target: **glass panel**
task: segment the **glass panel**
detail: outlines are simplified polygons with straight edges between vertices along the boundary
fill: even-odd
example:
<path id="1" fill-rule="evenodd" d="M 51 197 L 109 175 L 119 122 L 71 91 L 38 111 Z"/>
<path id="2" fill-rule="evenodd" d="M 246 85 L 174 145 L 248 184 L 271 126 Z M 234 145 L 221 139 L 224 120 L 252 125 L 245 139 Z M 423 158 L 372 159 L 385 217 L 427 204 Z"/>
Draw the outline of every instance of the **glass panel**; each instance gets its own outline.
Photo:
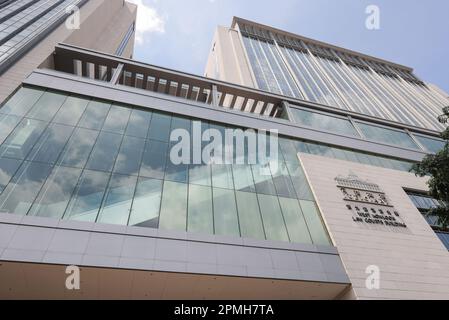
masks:
<path id="1" fill-rule="evenodd" d="M 59 111 L 54 120 L 55 123 L 58 123 L 72 126 L 76 126 L 84 112 L 90 100 L 77 97 L 68 97 L 64 104 Z"/>
<path id="2" fill-rule="evenodd" d="M 288 172 L 286 164 L 284 162 L 280 162 L 274 163 L 274 162 L 270 164 L 271 171 L 273 176 L 273 180 L 275 187 L 278 196 L 281 196 L 291 198 L 296 198 L 296 194 L 294 186 Z"/>
<path id="3" fill-rule="evenodd" d="M 303 170 L 299 163 L 295 163 L 287 162 L 286 164 L 292 180 L 298 199 L 310 200 L 314 200 L 313 195 Z"/>
<path id="4" fill-rule="evenodd" d="M 212 203 L 212 191 L 210 187 L 199 186 L 195 185 L 189 185 L 188 218 L 188 232 L 202 233 L 209 234 L 213 234 L 214 232 L 213 214 Z"/>
<path id="5" fill-rule="evenodd" d="M 136 177 L 113 174 L 106 193 L 104 202 L 100 211 L 99 217 L 97 221 L 98 222 L 109 224 L 123 225 L 127 225 L 130 213 L 133 196 L 136 186 L 137 179 Z"/>
<path id="6" fill-rule="evenodd" d="M 112 104 L 98 101 L 91 101 L 88 105 L 78 125 L 84 128 L 97 130 L 101 130 L 108 114 Z"/>
<path id="7" fill-rule="evenodd" d="M 163 179 L 165 170 L 167 155 L 168 144 L 163 142 L 155 141 L 147 141 L 140 171 L 140 175 L 146 177 L 159 179 Z"/>
<path id="8" fill-rule="evenodd" d="M 417 135 L 414 135 L 414 136 L 428 151 L 433 153 L 437 153 L 442 150 L 445 146 L 446 143 L 443 141 Z"/>
<path id="9" fill-rule="evenodd" d="M 189 175 L 190 183 L 193 184 L 201 185 L 206 186 L 211 186 L 211 166 L 205 165 L 191 165 L 189 168 Z"/>
<path id="10" fill-rule="evenodd" d="M 303 212 L 314 244 L 319 245 L 331 245 L 327 232 L 324 226 L 319 212 L 316 206 L 315 202 L 307 201 L 299 201 Z"/>
<path id="11" fill-rule="evenodd" d="M 113 105 L 110 110 L 106 120 L 103 127 L 103 130 L 106 131 L 122 134 L 125 132 L 131 112 L 131 109 L 114 105 Z"/>
<path id="12" fill-rule="evenodd" d="M 253 175 L 255 183 L 255 186 L 257 193 L 271 195 L 276 195 L 276 191 L 274 185 L 270 171 L 270 169 L 268 165 L 267 166 L 257 165 L 253 165 L 252 168 Z"/>
<path id="13" fill-rule="evenodd" d="M 0 110 L 1 113 L 6 114 L 10 114 L 18 116 L 25 116 L 42 95 L 43 95 L 44 91 L 36 89 L 28 88 L 21 88 L 13 95 L 9 101 L 5 103 L 3 107 Z"/>
<path id="14" fill-rule="evenodd" d="M 0 148 L 0 155 L 2 156 L 20 159 L 25 159 L 27 155 L 36 142 L 37 141 L 47 125 L 46 123 L 41 121 L 29 119 L 23 119 L 17 127 Z"/>
<path id="15" fill-rule="evenodd" d="M 186 231 L 187 213 L 187 195 L 188 189 L 186 184 L 165 181 L 164 184 L 163 195 L 161 207 L 159 228 L 167 230 Z"/>
<path id="16" fill-rule="evenodd" d="M 298 200 L 279 197 L 281 208 L 284 217 L 288 232 L 290 238 L 292 242 L 312 244 L 312 240 L 309 232 L 301 209 Z"/>
<path id="17" fill-rule="evenodd" d="M 51 124 L 45 131 L 37 143 L 36 143 L 28 157 L 28 160 L 47 163 L 52 164 L 56 163 L 62 151 L 70 137 L 74 129 L 75 128 L 71 127 L 55 124 Z"/>
<path id="18" fill-rule="evenodd" d="M 100 132 L 96 131 L 78 128 L 76 129 L 65 148 L 61 157 L 60 160 L 61 165 L 66 166 L 72 167 L 83 168 L 85 165 L 89 157 L 98 136 Z"/>
<path id="19" fill-rule="evenodd" d="M 255 188 L 253 178 L 251 167 L 250 165 L 232 165 L 233 171 L 235 190 L 247 192 L 255 192 Z"/>
<path id="20" fill-rule="evenodd" d="M 374 126 L 363 123 L 357 122 L 357 124 L 367 138 L 367 139 L 383 143 L 400 146 L 406 148 L 419 149 L 417 145 L 415 144 L 413 140 L 407 133 L 393 130 L 385 128 Z"/>
<path id="21" fill-rule="evenodd" d="M 279 145 L 285 160 L 285 161 L 298 162 L 298 158 L 297 154 L 298 152 L 295 147 L 294 141 L 290 140 L 291 139 L 280 138 L 279 141 Z"/>
<path id="22" fill-rule="evenodd" d="M 119 151 L 120 146 L 123 136 L 117 134 L 102 132 L 99 136 L 89 160 L 87 164 L 88 169 L 104 171 L 111 171 L 112 169 Z"/>
<path id="23" fill-rule="evenodd" d="M 212 183 L 213 187 L 217 188 L 230 189 L 234 189 L 234 184 L 233 180 L 232 167 L 231 165 L 212 165 Z"/>
<path id="24" fill-rule="evenodd" d="M 149 132 L 149 139 L 167 142 L 169 141 L 171 122 L 171 116 L 170 116 L 163 114 L 157 113 L 153 113 L 153 115 Z"/>
<path id="25" fill-rule="evenodd" d="M 214 188 L 213 191 L 214 220 L 215 226 L 215 232 L 217 235 L 236 236 L 240 236 L 240 232 L 236 204 L 235 195 L 233 190 L 220 189 Z"/>
<path id="26" fill-rule="evenodd" d="M 6 115 L 0 114 L 0 144 L 2 144 L 5 140 L 18 124 L 20 122 L 21 118 L 17 116 L 11 115 Z"/>
<path id="27" fill-rule="evenodd" d="M 22 161 L 13 159 L 9 159 L 3 158 L 5 159 L 0 159 L 0 193 L 1 193 L 10 181 L 13 176 L 19 167 Z"/>
<path id="28" fill-rule="evenodd" d="M 46 179 L 50 173 L 51 167 L 46 164 L 25 162 L 17 172 L 0 197 L 0 212 L 23 215 L 26 215 Z"/>
<path id="29" fill-rule="evenodd" d="M 189 165 L 185 164 L 176 165 L 172 163 L 172 162 L 170 158 L 170 153 L 171 147 L 174 145 L 170 145 L 170 147 L 167 153 L 165 179 L 166 180 L 177 182 L 187 183 L 188 181 L 188 177 Z"/>
<path id="30" fill-rule="evenodd" d="M 239 216 L 240 225 L 242 237 L 258 239 L 265 240 L 265 235 L 260 212 L 259 210 L 259 206 L 256 194 L 252 193 L 242 192 L 236 192 L 236 197 Z"/>
<path id="31" fill-rule="evenodd" d="M 76 169 L 60 167 L 55 168 L 40 192 L 29 213 L 29 215 L 61 219 L 67 206 L 81 174 L 81 169 Z"/>
<path id="32" fill-rule="evenodd" d="M 137 185 L 136 191 L 129 223 L 130 226 L 134 226 L 150 228 L 158 228 L 159 222 L 159 213 L 161 202 L 163 181 L 154 179 L 143 178 L 139 178 Z"/>
<path id="33" fill-rule="evenodd" d="M 128 136 L 125 136 L 122 143 L 119 155 L 118 154 L 117 160 L 114 171 L 118 173 L 130 175 L 137 175 L 139 172 L 140 166 L 145 145 L 145 141 L 146 140 Z"/>
<path id="34" fill-rule="evenodd" d="M 66 95 L 52 92 L 45 92 L 41 97 L 34 106 L 26 117 L 35 119 L 49 122 L 55 115 L 59 110 L 63 104 L 67 97 Z"/>
<path id="35" fill-rule="evenodd" d="M 82 221 L 95 222 L 100 207 L 103 200 L 103 197 L 109 180 L 110 174 L 95 171 L 85 170 L 70 201 L 63 219 Z"/>
<path id="36" fill-rule="evenodd" d="M 349 120 L 344 119 L 322 114 L 307 111 L 302 109 L 290 108 L 296 123 L 306 126 L 318 129 L 337 133 L 352 136 L 358 136 L 357 132 Z"/>
<path id="37" fill-rule="evenodd" d="M 152 113 L 147 111 L 137 110 L 135 108 L 132 112 L 126 131 L 126 135 L 133 136 L 141 138 L 147 138 L 149 128 L 152 115 Z"/>
<path id="38" fill-rule="evenodd" d="M 289 242 L 289 240 L 281 210 L 277 196 L 273 196 L 258 194 L 259 203 L 266 235 L 268 240 L 283 241 Z"/>
<path id="39" fill-rule="evenodd" d="M 191 120 L 186 118 L 182 118 L 178 116 L 173 116 L 171 124 L 171 131 L 173 131 L 177 129 L 184 129 L 190 133 L 191 131 Z"/>

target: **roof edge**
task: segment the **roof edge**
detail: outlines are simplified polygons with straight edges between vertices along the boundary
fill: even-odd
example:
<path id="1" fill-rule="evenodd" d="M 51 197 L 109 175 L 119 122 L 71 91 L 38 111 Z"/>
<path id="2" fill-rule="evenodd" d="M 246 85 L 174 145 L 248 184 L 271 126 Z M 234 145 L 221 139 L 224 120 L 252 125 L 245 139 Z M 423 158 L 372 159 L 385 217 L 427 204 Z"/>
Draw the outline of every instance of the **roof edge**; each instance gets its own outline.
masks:
<path id="1" fill-rule="evenodd" d="M 231 28 L 235 28 L 235 27 L 239 22 L 248 24 L 271 31 L 279 34 L 288 36 L 311 43 L 329 48 L 340 51 L 377 62 L 382 63 L 398 68 L 404 69 L 408 71 L 413 73 L 414 69 L 410 67 L 393 62 L 366 54 L 348 49 L 317 40 L 309 38 L 290 32 L 259 23 L 249 20 L 234 16 L 232 21 Z"/>

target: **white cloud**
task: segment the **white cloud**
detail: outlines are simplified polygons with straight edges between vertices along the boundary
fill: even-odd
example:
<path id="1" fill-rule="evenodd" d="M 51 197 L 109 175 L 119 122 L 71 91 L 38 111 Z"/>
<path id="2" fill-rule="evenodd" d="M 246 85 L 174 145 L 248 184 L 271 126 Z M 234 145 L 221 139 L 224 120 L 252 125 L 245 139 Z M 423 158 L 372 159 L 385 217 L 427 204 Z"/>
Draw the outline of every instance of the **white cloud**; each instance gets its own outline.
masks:
<path id="1" fill-rule="evenodd" d="M 137 44 L 143 44 L 148 37 L 149 33 L 165 33 L 165 19 L 153 8 L 143 2 L 143 0 L 127 0 L 130 2 L 138 5 L 137 21 L 136 40 Z"/>

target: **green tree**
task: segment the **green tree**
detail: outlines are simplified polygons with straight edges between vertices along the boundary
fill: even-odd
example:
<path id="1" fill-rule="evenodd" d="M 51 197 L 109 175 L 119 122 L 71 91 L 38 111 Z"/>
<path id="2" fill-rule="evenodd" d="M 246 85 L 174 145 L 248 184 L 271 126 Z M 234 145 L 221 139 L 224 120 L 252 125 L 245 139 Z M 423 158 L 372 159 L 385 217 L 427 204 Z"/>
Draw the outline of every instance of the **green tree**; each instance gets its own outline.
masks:
<path id="1" fill-rule="evenodd" d="M 442 202 L 441 206 L 430 211 L 428 214 L 434 216 L 438 217 L 438 223 L 441 227 L 446 229 L 449 225 L 449 127 L 440 136 L 447 141 L 446 145 L 441 151 L 434 155 L 427 155 L 421 163 L 415 164 L 412 170 L 416 175 L 422 177 L 427 176 L 431 177 L 428 183 L 431 196 Z M 447 124 L 449 120 L 449 106 L 443 109 L 444 114 L 439 117 L 439 121 L 444 124 Z"/>

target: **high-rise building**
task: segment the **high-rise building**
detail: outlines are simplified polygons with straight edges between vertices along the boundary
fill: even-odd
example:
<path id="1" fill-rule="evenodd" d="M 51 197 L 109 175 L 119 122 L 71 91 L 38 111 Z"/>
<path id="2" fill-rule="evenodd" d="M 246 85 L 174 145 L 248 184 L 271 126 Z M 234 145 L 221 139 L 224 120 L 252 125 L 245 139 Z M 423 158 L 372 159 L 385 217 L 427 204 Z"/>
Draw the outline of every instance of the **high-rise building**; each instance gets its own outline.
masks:
<path id="1" fill-rule="evenodd" d="M 62 42 L 131 58 L 134 45 L 134 29 L 136 17 L 136 6 L 122 0 L 13 0 L 1 1 L 0 8 L 0 102 L 9 96 L 33 70 L 45 62 L 52 53 L 56 44 Z M 75 13 L 74 17 L 66 23 L 68 16 Z"/>
<path id="2" fill-rule="evenodd" d="M 439 202 L 428 197 L 427 178 L 419 178 L 409 172 L 412 164 L 445 145 L 438 135 L 443 127 L 432 117 L 440 114 L 448 94 L 415 78 L 411 69 L 236 18 L 231 29 L 218 29 L 204 78 L 73 45 L 57 44 L 48 59 L 30 74 L 0 108 L 0 296 L 8 298 L 27 297 L 61 298 L 248 299 L 384 299 L 449 298 L 447 232 L 422 215 Z M 80 267 L 80 290 L 66 288 L 66 265 Z"/>

